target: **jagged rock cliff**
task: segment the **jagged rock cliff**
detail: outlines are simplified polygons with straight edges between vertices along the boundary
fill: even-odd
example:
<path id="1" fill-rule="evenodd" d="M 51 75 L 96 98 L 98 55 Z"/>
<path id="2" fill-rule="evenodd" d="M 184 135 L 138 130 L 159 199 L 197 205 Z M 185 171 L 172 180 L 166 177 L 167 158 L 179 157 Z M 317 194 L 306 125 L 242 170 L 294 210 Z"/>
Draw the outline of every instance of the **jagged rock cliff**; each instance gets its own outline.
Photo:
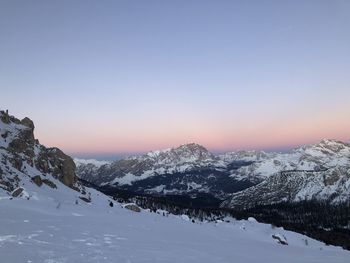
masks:
<path id="1" fill-rule="evenodd" d="M 4 111 L 0 111 L 0 188 L 4 189 L 9 194 L 16 196 L 20 195 L 24 191 L 23 187 L 24 181 L 29 181 L 40 187 L 44 184 L 52 188 L 57 188 L 57 181 L 63 183 L 64 185 L 84 194 L 84 189 L 77 181 L 75 173 L 76 166 L 72 158 L 65 154 L 59 148 L 47 148 L 39 143 L 39 142 L 34 136 L 34 124 L 28 117 L 20 120 Z"/>

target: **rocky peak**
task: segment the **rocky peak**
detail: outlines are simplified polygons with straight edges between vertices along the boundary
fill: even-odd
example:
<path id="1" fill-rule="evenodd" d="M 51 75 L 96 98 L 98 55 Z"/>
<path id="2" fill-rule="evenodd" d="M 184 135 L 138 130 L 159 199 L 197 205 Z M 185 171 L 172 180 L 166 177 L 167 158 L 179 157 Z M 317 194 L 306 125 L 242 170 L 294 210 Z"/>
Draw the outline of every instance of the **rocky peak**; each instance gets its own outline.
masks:
<path id="1" fill-rule="evenodd" d="M 212 161 L 217 158 L 212 154 L 204 147 L 198 144 L 192 143 L 188 143 L 190 144 L 185 144 L 175 148 L 172 148 L 160 151 L 156 151 L 150 152 L 137 159 L 140 160 L 146 160 L 154 162 L 155 164 L 164 165 L 177 165 L 187 163 L 195 163 L 203 161 Z"/>
<path id="2" fill-rule="evenodd" d="M 13 117 L 9 115 L 8 110 L 5 111 L 1 110 L 0 113 L 0 119 L 3 123 L 8 124 L 9 124 L 12 118 Z"/>
<path id="3" fill-rule="evenodd" d="M 334 152 L 337 152 L 346 148 L 347 146 L 346 144 L 340 141 L 335 140 L 323 139 L 320 143 L 316 145 L 316 147 L 329 149 L 330 150 Z"/>
<path id="4" fill-rule="evenodd" d="M 304 154 L 319 157 L 323 156 L 324 157 L 337 156 L 342 157 L 349 156 L 350 154 L 350 146 L 345 143 L 340 141 L 327 139 L 323 139 L 323 140 L 316 144 L 299 148 L 299 149 L 296 150 Z"/>
<path id="5" fill-rule="evenodd" d="M 27 117 L 26 117 L 21 120 L 21 124 L 29 128 L 33 131 L 34 131 L 34 124 L 32 120 Z"/>
<path id="6" fill-rule="evenodd" d="M 37 171 L 34 173 L 39 173 L 44 177 L 50 175 L 59 180 L 64 184 L 72 188 L 75 188 L 76 179 L 75 172 L 75 165 L 72 159 L 57 148 L 47 148 L 44 146 L 39 144 L 39 141 L 34 138 L 34 122 L 27 117 L 21 120 L 9 115 L 7 111 L 0 111 L 0 156 L 2 175 L 0 178 L 0 187 L 4 188 L 4 184 L 7 191 L 11 191 L 13 186 L 9 182 L 13 181 L 13 178 L 18 178 L 18 174 L 24 174 L 30 177 L 33 176 L 33 171 Z"/>
<path id="7" fill-rule="evenodd" d="M 185 144 L 171 150 L 175 152 L 175 153 L 183 155 L 185 157 L 189 157 L 193 156 L 199 158 L 212 158 L 214 157 L 206 148 L 201 145 L 194 143 L 188 143 L 190 144 Z"/>

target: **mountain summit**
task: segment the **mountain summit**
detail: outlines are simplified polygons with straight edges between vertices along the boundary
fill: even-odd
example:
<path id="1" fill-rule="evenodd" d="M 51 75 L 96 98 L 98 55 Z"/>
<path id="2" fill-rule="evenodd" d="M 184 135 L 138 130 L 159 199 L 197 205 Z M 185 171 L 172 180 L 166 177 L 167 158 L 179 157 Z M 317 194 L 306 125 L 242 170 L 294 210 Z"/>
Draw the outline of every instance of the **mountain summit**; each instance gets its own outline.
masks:
<path id="1" fill-rule="evenodd" d="M 156 159 L 163 160 L 169 163 L 177 163 L 196 162 L 206 160 L 210 160 L 215 159 L 214 155 L 213 155 L 205 148 L 201 145 L 194 143 L 190 143 L 184 144 L 176 148 L 173 148 L 160 151 L 153 151 L 146 154 L 142 157 L 148 157 Z"/>
<path id="2" fill-rule="evenodd" d="M 179 165 L 189 163 L 209 162 L 213 162 L 216 157 L 212 154 L 204 147 L 198 144 L 194 143 L 190 143 L 188 144 L 184 144 L 178 147 L 159 151 L 152 151 L 146 154 L 139 157 L 134 157 L 134 159 L 143 160 L 149 159 L 153 161 L 157 165 Z"/>

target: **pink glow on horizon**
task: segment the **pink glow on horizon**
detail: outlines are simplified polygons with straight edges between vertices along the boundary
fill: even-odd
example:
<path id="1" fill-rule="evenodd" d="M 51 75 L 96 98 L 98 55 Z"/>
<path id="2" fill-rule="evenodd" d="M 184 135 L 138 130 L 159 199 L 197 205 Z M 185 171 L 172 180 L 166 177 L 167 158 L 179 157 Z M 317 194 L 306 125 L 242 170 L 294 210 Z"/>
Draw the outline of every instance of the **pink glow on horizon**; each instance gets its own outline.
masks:
<path id="1" fill-rule="evenodd" d="M 339 119 L 325 120 L 321 116 L 314 116 L 312 123 L 307 119 L 288 120 L 280 125 L 273 125 L 271 121 L 263 122 L 259 124 L 249 125 L 249 123 L 242 123 L 242 126 L 232 127 L 209 126 L 201 125 L 178 129 L 174 132 L 169 129 L 159 129 L 147 127 L 143 129 L 130 130 L 127 132 L 123 131 L 119 133 L 112 127 L 97 133 L 94 129 L 71 130 L 66 135 L 54 136 L 48 136 L 44 133 L 36 135 L 42 143 L 49 146 L 57 146 L 69 154 L 88 153 L 104 154 L 144 152 L 174 147 L 190 142 L 194 142 L 200 144 L 213 151 L 229 151 L 249 149 L 286 149 L 305 144 L 316 143 L 324 138 L 346 141 L 350 140 L 350 124 Z"/>
<path id="2" fill-rule="evenodd" d="M 230 119 L 223 119 L 221 115 L 210 118 L 199 117 L 190 115 L 163 119 L 144 118 L 137 120 L 112 121 L 108 118 L 97 117 L 93 118 L 89 116 L 84 119 L 80 118 L 78 122 L 74 120 L 62 120 L 56 123 L 50 123 L 51 126 L 41 125 L 41 122 L 36 122 L 35 136 L 45 145 L 58 147 L 70 154 L 108 154 L 144 152 L 174 147 L 191 142 L 200 144 L 212 151 L 229 151 L 249 149 L 286 149 L 305 144 L 315 143 L 325 138 L 346 141 L 350 140 L 350 123 L 346 109 L 339 109 L 333 112 L 326 109 L 325 111 L 309 112 L 303 112 L 303 114 L 285 115 L 267 115 L 263 117 L 241 119 L 236 122 L 234 118 Z M 61 123 L 66 123 L 63 128 Z"/>

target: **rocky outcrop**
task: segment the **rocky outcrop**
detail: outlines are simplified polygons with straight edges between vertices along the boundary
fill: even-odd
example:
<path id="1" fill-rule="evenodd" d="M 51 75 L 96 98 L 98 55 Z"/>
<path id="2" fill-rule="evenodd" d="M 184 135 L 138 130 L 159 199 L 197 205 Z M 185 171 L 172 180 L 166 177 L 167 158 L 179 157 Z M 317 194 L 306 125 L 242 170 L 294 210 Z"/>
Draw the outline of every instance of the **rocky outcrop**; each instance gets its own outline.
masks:
<path id="1" fill-rule="evenodd" d="M 57 188 L 57 186 L 50 177 L 58 180 L 72 189 L 80 191 L 82 187 L 77 181 L 75 171 L 76 167 L 72 158 L 65 154 L 59 148 L 47 148 L 39 143 L 34 136 L 34 122 L 27 117 L 21 120 L 9 115 L 8 112 L 0 111 L 0 184 L 0 188 L 4 189 L 9 192 L 17 189 L 21 180 L 21 176 L 28 176 L 29 180 L 39 187 L 44 184 L 52 188 Z"/>
<path id="2" fill-rule="evenodd" d="M 44 179 L 43 178 L 42 183 L 48 186 L 53 189 L 57 189 L 57 185 L 55 183 L 48 179 Z"/>
<path id="3" fill-rule="evenodd" d="M 288 243 L 286 237 L 279 234 L 274 234 L 273 233 L 272 238 L 277 241 L 278 244 L 284 245 L 288 245 Z"/>
<path id="4" fill-rule="evenodd" d="M 135 204 L 128 204 L 124 205 L 124 207 L 125 208 L 132 211 L 137 212 L 141 212 L 141 208 L 139 207 Z"/>
<path id="5" fill-rule="evenodd" d="M 15 190 L 11 193 L 13 197 L 17 197 L 22 193 L 24 189 L 20 187 L 20 188 L 15 189 Z"/>
<path id="6" fill-rule="evenodd" d="M 31 178 L 31 179 L 36 185 L 40 187 L 43 183 L 41 177 L 38 175 Z"/>
<path id="7" fill-rule="evenodd" d="M 72 188 L 76 180 L 75 171 L 76 167 L 74 162 L 72 158 L 65 154 L 58 148 L 43 148 L 36 162 L 38 169 L 44 173 L 51 172 L 52 175 L 66 185 Z"/>

